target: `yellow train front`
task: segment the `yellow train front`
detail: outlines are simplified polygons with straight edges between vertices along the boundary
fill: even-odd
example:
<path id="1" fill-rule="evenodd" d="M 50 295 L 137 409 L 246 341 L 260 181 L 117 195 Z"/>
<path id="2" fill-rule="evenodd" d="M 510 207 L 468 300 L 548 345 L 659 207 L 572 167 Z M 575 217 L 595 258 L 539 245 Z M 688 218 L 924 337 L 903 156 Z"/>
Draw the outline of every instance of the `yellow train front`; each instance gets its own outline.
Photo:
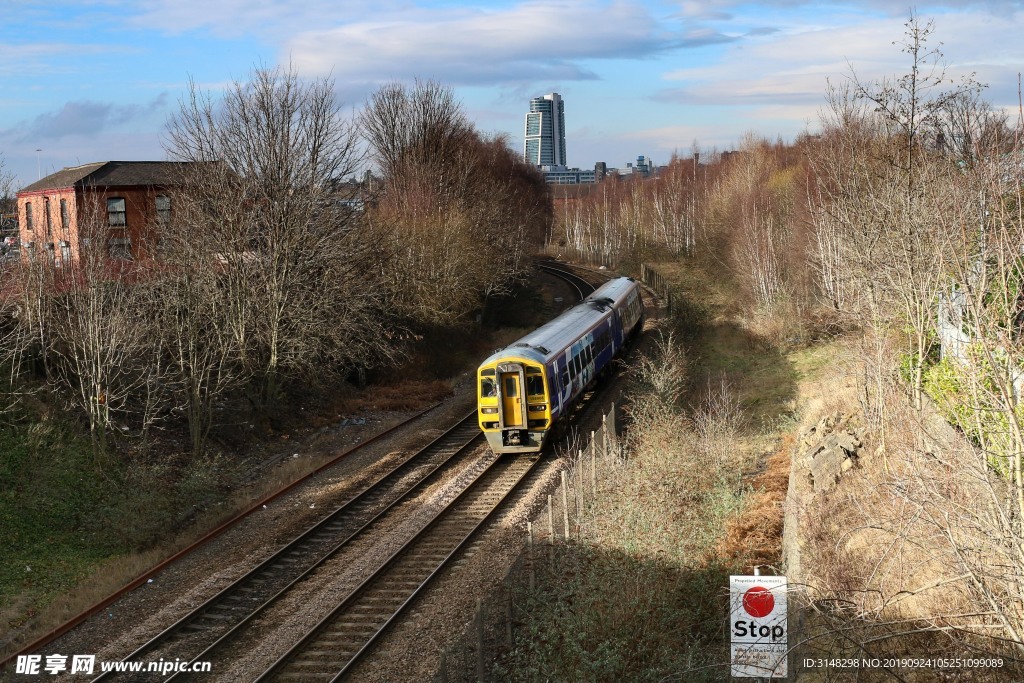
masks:
<path id="1" fill-rule="evenodd" d="M 493 354 L 479 366 L 477 374 L 477 394 L 479 424 L 492 450 L 497 453 L 537 452 L 543 448 L 552 430 L 570 411 L 571 406 L 610 364 L 630 335 L 639 328 L 643 313 L 638 286 L 631 278 L 617 278 L 605 284 L 584 301 L 508 347 Z"/>
<path id="2" fill-rule="evenodd" d="M 551 406 L 542 362 L 535 358 L 525 358 L 519 355 L 509 356 L 504 355 L 492 361 L 486 362 L 478 369 L 478 413 L 480 426 L 494 452 L 535 452 L 542 449 L 551 421 Z"/>

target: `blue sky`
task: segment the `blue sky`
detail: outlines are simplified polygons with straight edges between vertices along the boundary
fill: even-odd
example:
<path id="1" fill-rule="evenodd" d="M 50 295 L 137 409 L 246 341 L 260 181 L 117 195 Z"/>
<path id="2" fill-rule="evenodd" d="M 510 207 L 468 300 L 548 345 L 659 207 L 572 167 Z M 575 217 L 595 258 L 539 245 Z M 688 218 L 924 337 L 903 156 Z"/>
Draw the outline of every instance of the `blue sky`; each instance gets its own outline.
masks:
<path id="1" fill-rule="evenodd" d="M 62 167 L 101 160 L 163 159 L 162 131 L 191 79 L 214 94 L 255 67 L 292 63 L 303 76 L 333 76 L 341 102 L 358 108 L 379 84 L 392 80 L 433 79 L 453 86 L 467 113 L 482 132 L 507 134 L 519 149 L 528 98 L 554 91 L 565 98 L 569 164 L 588 168 L 599 160 L 618 167 L 642 154 L 664 164 L 674 150 L 735 148 L 746 133 L 790 140 L 803 130 L 815 130 L 829 80 L 840 84 L 852 71 L 865 82 L 905 71 L 908 62 L 897 45 L 910 10 L 885 0 L 843 3 L 778 0 L 771 2 L 616 0 L 465 2 L 447 0 L 3 0 L 4 35 L 0 48 L 0 156 L 20 187 Z M 936 21 L 931 46 L 941 46 L 951 77 L 973 72 L 989 87 L 986 98 L 1017 116 L 1018 74 L 1024 67 L 1024 8 L 1021 1 L 957 2 L 916 4 L 917 15 Z"/>

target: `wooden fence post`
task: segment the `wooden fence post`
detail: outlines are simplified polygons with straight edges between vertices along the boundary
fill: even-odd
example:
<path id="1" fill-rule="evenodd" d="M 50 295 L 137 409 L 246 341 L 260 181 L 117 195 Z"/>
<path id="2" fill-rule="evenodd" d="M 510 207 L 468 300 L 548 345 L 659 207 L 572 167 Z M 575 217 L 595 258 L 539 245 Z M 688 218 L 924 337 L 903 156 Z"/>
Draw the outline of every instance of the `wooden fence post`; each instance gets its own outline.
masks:
<path id="1" fill-rule="evenodd" d="M 569 536 L 569 519 L 568 508 L 567 485 L 567 480 L 564 468 L 561 472 L 561 484 L 563 503 L 563 536 L 568 542 Z"/>
<path id="2" fill-rule="evenodd" d="M 549 545 L 553 545 L 554 541 L 553 511 L 553 504 L 552 497 L 549 493 L 548 498 L 548 515 Z"/>
<path id="3" fill-rule="evenodd" d="M 527 524 L 527 532 L 528 536 L 527 541 L 529 572 L 528 583 L 531 594 L 535 588 L 535 574 L 534 551 L 534 538 L 532 522 L 528 521 Z"/>

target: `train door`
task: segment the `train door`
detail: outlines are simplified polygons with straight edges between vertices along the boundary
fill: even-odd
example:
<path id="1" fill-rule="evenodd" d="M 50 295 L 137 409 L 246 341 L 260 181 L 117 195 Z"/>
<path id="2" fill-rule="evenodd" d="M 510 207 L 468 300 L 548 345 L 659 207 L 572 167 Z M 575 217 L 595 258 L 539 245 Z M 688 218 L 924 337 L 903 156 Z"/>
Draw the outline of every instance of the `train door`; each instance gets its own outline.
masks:
<path id="1" fill-rule="evenodd" d="M 523 393 L 522 372 L 520 368 L 509 371 L 502 371 L 499 376 L 502 411 L 502 423 L 504 427 L 520 428 L 525 427 Z"/>
<path id="2" fill-rule="evenodd" d="M 593 337 L 593 333 L 587 333 L 581 341 L 580 357 L 583 368 L 583 379 L 581 384 L 584 388 L 589 386 L 594 377 Z"/>

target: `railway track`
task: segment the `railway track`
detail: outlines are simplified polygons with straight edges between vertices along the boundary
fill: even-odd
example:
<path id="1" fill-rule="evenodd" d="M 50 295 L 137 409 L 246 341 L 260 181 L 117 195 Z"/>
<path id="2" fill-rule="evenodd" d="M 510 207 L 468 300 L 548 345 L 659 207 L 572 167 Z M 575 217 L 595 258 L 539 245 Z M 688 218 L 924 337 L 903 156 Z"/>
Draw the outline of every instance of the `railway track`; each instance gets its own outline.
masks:
<path id="1" fill-rule="evenodd" d="M 502 503 L 540 462 L 540 456 L 510 458 L 491 456 L 471 484 L 455 499 L 348 596 L 326 617 L 256 680 L 261 681 L 336 681 L 346 676 L 358 660 L 413 600 L 446 566 L 499 509 Z"/>
<path id="2" fill-rule="evenodd" d="M 596 287 L 590 283 L 585 279 L 574 273 L 566 267 L 562 267 L 561 264 L 555 265 L 549 262 L 547 263 L 538 263 L 537 268 L 542 271 L 546 272 L 562 279 L 576 291 L 580 301 L 583 301 L 587 296 L 595 291 Z"/>
<path id="3" fill-rule="evenodd" d="M 226 646 L 255 617 L 277 602 L 295 586 L 401 502 L 410 499 L 451 469 L 458 459 L 471 451 L 481 438 L 474 411 L 432 442 L 335 510 L 327 517 L 308 529 L 251 570 L 123 659 L 127 662 L 159 656 L 166 661 L 177 659 L 188 661 L 205 658 Z M 97 677 L 94 681 L 120 681 L 145 680 L 145 676 L 110 672 Z"/>
<path id="4" fill-rule="evenodd" d="M 419 412 L 405 420 L 373 435 L 362 443 L 347 449 L 307 474 L 258 501 L 248 508 L 205 534 L 200 538 L 172 555 L 162 560 L 119 589 L 54 629 L 37 638 L 0 661 L 0 674 L 6 671 L 18 655 L 36 652 L 48 644 L 77 627 L 93 615 L 98 613 L 172 564 L 239 523 L 249 515 L 296 488 L 313 477 L 323 472 L 357 451 L 365 448 L 393 434 L 427 414 L 440 404 L 436 404 Z"/>

